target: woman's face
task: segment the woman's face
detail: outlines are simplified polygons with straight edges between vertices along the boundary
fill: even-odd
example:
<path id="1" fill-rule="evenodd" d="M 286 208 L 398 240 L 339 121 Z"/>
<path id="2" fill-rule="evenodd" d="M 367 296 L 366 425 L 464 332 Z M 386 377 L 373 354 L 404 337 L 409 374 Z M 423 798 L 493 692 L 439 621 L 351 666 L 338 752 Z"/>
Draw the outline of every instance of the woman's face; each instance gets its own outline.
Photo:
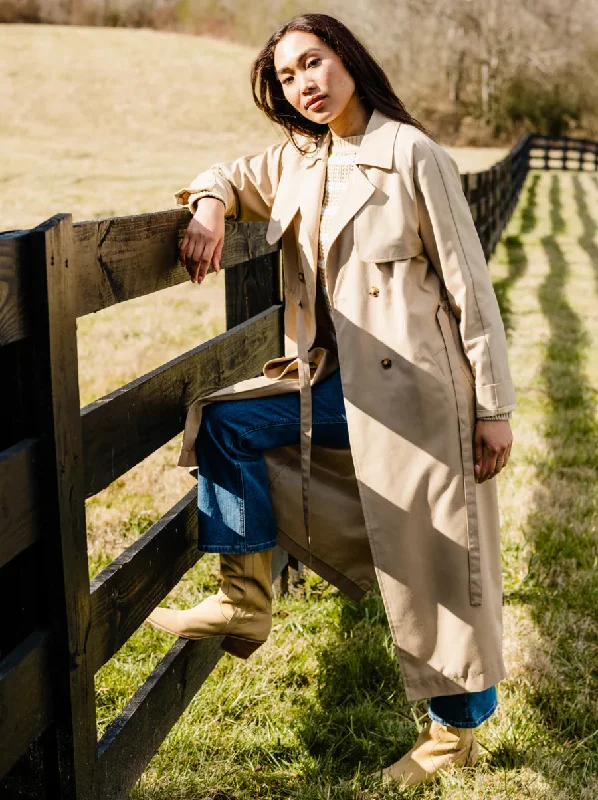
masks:
<path id="1" fill-rule="evenodd" d="M 356 101 L 355 86 L 353 79 L 336 53 L 314 34 L 298 31 L 293 31 L 286 34 L 277 44 L 274 51 L 274 66 L 287 100 L 295 109 L 305 117 L 319 124 L 329 124 L 345 111 L 351 100 Z"/>

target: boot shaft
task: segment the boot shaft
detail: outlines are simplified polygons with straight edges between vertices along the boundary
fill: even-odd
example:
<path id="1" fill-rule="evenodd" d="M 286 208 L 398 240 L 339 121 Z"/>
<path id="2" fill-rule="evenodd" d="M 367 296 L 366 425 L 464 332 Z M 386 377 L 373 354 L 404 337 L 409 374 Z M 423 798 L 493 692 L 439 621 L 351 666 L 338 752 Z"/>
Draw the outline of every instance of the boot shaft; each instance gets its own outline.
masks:
<path id="1" fill-rule="evenodd" d="M 272 562 L 273 548 L 256 553 L 234 554 L 220 554 L 220 569 L 222 581 L 219 593 L 222 597 L 222 602 L 229 602 L 236 605 L 242 605 L 246 611 L 263 611 L 271 607 L 272 595 Z"/>

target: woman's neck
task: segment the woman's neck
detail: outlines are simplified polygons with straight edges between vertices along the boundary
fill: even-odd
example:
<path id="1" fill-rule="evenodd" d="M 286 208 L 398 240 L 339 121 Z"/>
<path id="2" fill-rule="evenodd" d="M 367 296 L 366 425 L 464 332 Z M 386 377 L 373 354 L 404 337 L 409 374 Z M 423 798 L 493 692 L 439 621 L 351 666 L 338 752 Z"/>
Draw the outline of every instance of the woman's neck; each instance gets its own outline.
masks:
<path id="1" fill-rule="evenodd" d="M 339 116 L 329 123 L 329 128 L 336 136 L 343 137 L 359 135 L 365 133 L 366 128 L 371 114 L 364 106 L 355 92 Z"/>

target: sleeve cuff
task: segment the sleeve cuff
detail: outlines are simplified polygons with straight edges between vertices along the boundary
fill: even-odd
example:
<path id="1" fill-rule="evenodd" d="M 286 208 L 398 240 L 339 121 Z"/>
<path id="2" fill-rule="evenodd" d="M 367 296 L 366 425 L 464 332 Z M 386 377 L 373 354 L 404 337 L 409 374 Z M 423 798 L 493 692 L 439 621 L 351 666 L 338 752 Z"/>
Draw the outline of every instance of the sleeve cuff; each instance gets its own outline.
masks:
<path id="1" fill-rule="evenodd" d="M 188 207 L 192 214 L 195 214 L 197 210 L 197 206 L 199 199 L 206 197 L 212 197 L 221 201 L 226 209 L 226 199 L 219 192 L 212 190 L 205 190 L 190 194 L 187 203 Z"/>
<path id="2" fill-rule="evenodd" d="M 507 412 L 503 413 L 485 417 L 479 417 L 476 419 L 485 421 L 502 420 L 510 420 L 512 417 L 512 410 Z"/>
<path id="3" fill-rule="evenodd" d="M 196 213 L 198 200 L 202 197 L 209 196 L 215 197 L 223 202 L 226 216 L 236 218 L 238 213 L 238 202 L 236 193 L 228 182 L 215 167 L 197 176 L 189 186 L 178 191 L 174 196 L 178 205 L 186 205 L 192 214 Z"/>

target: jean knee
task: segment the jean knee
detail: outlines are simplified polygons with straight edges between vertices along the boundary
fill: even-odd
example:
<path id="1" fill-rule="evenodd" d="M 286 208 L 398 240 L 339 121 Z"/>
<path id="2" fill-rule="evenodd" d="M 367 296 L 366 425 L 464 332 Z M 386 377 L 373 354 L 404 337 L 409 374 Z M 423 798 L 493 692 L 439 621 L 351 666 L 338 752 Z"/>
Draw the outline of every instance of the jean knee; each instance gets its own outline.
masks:
<path id="1" fill-rule="evenodd" d="M 205 437 L 221 444 L 234 438 L 236 431 L 236 418 L 234 406 L 234 402 L 226 401 L 210 403 L 202 411 L 202 419 L 197 439 L 199 441 Z"/>

